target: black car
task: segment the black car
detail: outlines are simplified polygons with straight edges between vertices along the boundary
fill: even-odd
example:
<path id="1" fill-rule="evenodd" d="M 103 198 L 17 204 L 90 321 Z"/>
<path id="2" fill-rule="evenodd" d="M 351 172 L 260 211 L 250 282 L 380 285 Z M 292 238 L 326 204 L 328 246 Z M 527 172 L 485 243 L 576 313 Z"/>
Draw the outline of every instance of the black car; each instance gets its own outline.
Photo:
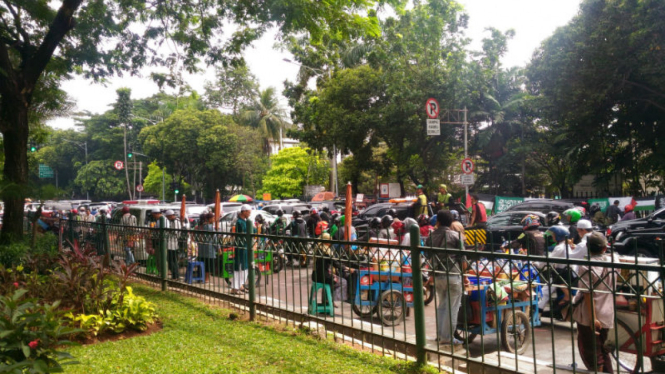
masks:
<path id="1" fill-rule="evenodd" d="M 521 222 L 524 217 L 530 214 L 537 215 L 540 219 L 541 224 L 540 231 L 546 231 L 550 224 L 547 222 L 546 215 L 537 211 L 506 211 L 488 218 L 486 229 L 487 233 L 487 239 L 485 250 L 489 250 L 494 251 L 499 250 L 504 241 L 511 241 L 517 239 L 523 232 L 523 227 Z"/>
<path id="2" fill-rule="evenodd" d="M 389 209 L 395 209 L 398 219 L 403 220 L 409 217 L 414 218 L 418 218 L 414 211 L 414 202 L 407 202 L 393 203 L 387 202 L 389 203 L 382 203 L 374 204 L 358 214 L 358 216 L 354 217 L 352 224 L 356 229 L 358 237 L 362 237 L 368 230 L 369 222 L 374 218 L 381 218 L 388 213 Z M 428 208 L 428 215 L 431 217 L 434 213 L 429 205 Z"/>
<path id="3" fill-rule="evenodd" d="M 560 200 L 542 199 L 535 200 L 531 200 L 520 203 L 512 206 L 505 211 L 533 211 L 540 212 L 546 214 L 552 211 L 558 212 L 560 214 L 569 209 L 574 208 L 574 204 L 569 202 L 565 202 Z"/>
<path id="4" fill-rule="evenodd" d="M 645 218 L 618 222 L 609 227 L 606 234 L 613 245 L 613 250 L 620 254 L 644 256 L 660 258 L 660 244 L 656 239 L 665 236 L 665 207 L 653 213 Z"/>

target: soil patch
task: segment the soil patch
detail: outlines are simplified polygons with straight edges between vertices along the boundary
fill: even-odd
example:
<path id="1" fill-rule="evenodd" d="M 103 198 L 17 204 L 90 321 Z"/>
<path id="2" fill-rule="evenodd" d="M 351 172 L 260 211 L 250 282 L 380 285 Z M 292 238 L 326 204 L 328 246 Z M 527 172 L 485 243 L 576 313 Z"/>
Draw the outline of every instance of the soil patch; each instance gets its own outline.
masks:
<path id="1" fill-rule="evenodd" d="M 83 345 L 89 345 L 96 344 L 109 341 L 115 341 L 127 339 L 136 337 L 141 336 L 145 336 L 150 335 L 163 329 L 163 324 L 159 321 L 149 325 L 145 331 L 127 330 L 121 333 L 107 332 L 97 336 L 91 336 L 77 341 Z"/>

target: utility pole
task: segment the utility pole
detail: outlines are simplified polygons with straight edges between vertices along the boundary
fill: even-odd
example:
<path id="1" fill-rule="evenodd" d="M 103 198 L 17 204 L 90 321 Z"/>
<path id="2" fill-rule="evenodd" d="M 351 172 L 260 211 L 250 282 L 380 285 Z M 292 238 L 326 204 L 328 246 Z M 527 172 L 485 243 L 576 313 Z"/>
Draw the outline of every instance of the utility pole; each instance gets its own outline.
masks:
<path id="1" fill-rule="evenodd" d="M 162 170 L 162 201 L 165 201 L 165 167 L 163 167 Z"/>
<path id="2" fill-rule="evenodd" d="M 142 161 L 140 161 L 139 166 L 139 181 L 142 185 Z M 142 197 L 142 191 L 139 191 L 139 199 L 143 198 Z"/>
<path id="3" fill-rule="evenodd" d="M 463 122 L 464 130 L 464 157 L 467 158 L 468 156 L 468 142 L 467 135 L 468 129 L 467 131 L 468 126 L 467 117 L 467 109 L 465 105 L 463 112 L 464 112 Z M 465 205 L 468 205 L 469 202 L 467 201 L 469 192 L 469 186 L 465 184 Z"/>
<path id="4" fill-rule="evenodd" d="M 131 187 L 130 186 L 128 170 L 127 155 L 127 123 L 125 123 L 123 127 L 124 133 L 123 139 L 124 147 L 124 160 L 126 179 L 129 197 L 130 200 L 133 200 L 133 196 Z"/>

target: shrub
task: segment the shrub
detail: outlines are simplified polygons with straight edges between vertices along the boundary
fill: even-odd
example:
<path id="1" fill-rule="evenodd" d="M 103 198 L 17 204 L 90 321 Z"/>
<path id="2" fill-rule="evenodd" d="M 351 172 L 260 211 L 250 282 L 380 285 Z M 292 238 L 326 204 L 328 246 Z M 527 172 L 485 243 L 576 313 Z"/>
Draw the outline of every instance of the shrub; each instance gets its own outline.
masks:
<path id="1" fill-rule="evenodd" d="M 59 303 L 39 305 L 34 299 L 24 298 L 26 290 L 18 289 L 10 296 L 0 296 L 0 373 L 39 373 L 62 372 L 62 364 L 71 364 L 73 357 L 66 352 L 57 350 L 57 348 L 72 343 L 64 338 L 77 331 L 66 326 L 66 322 L 63 318 L 63 312 L 58 311 Z"/>

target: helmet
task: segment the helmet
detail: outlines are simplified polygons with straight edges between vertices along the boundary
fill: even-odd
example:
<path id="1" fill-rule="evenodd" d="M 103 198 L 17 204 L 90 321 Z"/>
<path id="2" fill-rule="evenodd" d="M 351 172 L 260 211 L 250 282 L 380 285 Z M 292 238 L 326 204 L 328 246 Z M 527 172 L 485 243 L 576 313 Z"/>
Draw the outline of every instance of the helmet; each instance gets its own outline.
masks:
<path id="1" fill-rule="evenodd" d="M 387 229 L 391 226 L 394 221 L 394 219 L 392 216 L 388 215 L 384 215 L 381 219 L 381 226 L 382 228 Z"/>
<path id="2" fill-rule="evenodd" d="M 296 219 L 301 217 L 301 215 L 300 211 L 295 210 L 292 215 L 293 218 Z"/>
<path id="3" fill-rule="evenodd" d="M 563 212 L 563 216 L 566 217 L 568 222 L 571 223 L 575 223 L 579 221 L 582 217 L 582 213 L 576 208 L 572 208 Z"/>
<path id="4" fill-rule="evenodd" d="M 548 225 L 551 226 L 557 225 L 561 220 L 561 218 L 558 212 L 552 211 L 546 214 L 546 216 Z"/>
<path id="5" fill-rule="evenodd" d="M 284 213 L 282 209 L 278 209 L 276 212 L 276 214 L 278 217 L 282 217 Z"/>
<path id="6" fill-rule="evenodd" d="M 72 208 L 71 213 L 76 214 L 78 214 L 78 210 L 77 209 L 73 209 Z"/>
<path id="7" fill-rule="evenodd" d="M 451 210 L 450 212 L 453 217 L 454 220 L 458 221 L 459 219 L 459 212 L 456 210 Z"/>
<path id="8" fill-rule="evenodd" d="M 530 228 L 536 228 L 540 226 L 540 218 L 537 216 L 533 214 L 529 214 L 524 217 L 521 221 L 524 230 L 526 230 Z"/>
<path id="9" fill-rule="evenodd" d="M 577 207 L 573 207 L 578 210 L 579 210 L 582 216 L 584 216 L 586 213 L 586 209 L 582 206 L 575 206 Z"/>
<path id="10" fill-rule="evenodd" d="M 328 206 L 324 206 L 322 209 L 323 212 L 329 212 L 329 210 Z"/>
<path id="11" fill-rule="evenodd" d="M 391 225 L 396 235 L 402 235 L 405 233 L 404 226 L 403 222 L 398 221 L 400 220 L 395 220 Z"/>
<path id="12" fill-rule="evenodd" d="M 386 214 L 392 217 L 393 218 L 397 218 L 397 213 L 395 209 L 392 208 L 388 210 Z"/>
<path id="13" fill-rule="evenodd" d="M 589 208 L 589 213 L 592 217 L 596 213 L 601 210 L 600 205 L 599 203 L 593 203 Z"/>
<path id="14" fill-rule="evenodd" d="M 256 223 L 262 224 L 264 223 L 264 219 L 262 215 L 261 214 L 257 214 L 255 218 Z"/>
<path id="15" fill-rule="evenodd" d="M 381 219 L 377 217 L 373 217 L 369 224 L 370 229 L 371 228 L 375 228 L 376 229 L 380 228 L 381 224 Z"/>
<path id="16" fill-rule="evenodd" d="M 317 214 L 318 212 L 316 208 L 312 208 L 310 212 L 310 214 Z"/>
<path id="17" fill-rule="evenodd" d="M 430 222 L 429 222 L 431 226 L 436 226 L 437 220 L 437 215 L 433 215 L 430 219 Z"/>
<path id="18" fill-rule="evenodd" d="M 408 232 L 411 226 L 418 225 L 418 222 L 414 219 L 410 217 L 407 217 L 403 222 L 405 231 Z"/>
<path id="19" fill-rule="evenodd" d="M 564 240 L 569 237 L 569 230 L 566 228 L 562 226 L 553 226 L 548 229 L 548 230 L 552 235 L 557 243 L 558 243 Z"/>
<path id="20" fill-rule="evenodd" d="M 417 221 L 419 225 L 420 226 L 422 227 L 428 225 L 429 223 L 429 218 L 427 215 L 423 214 L 422 214 L 417 217 Z"/>
<path id="21" fill-rule="evenodd" d="M 331 220 L 335 225 L 339 225 L 340 221 L 340 214 L 336 213 L 332 215 Z"/>

